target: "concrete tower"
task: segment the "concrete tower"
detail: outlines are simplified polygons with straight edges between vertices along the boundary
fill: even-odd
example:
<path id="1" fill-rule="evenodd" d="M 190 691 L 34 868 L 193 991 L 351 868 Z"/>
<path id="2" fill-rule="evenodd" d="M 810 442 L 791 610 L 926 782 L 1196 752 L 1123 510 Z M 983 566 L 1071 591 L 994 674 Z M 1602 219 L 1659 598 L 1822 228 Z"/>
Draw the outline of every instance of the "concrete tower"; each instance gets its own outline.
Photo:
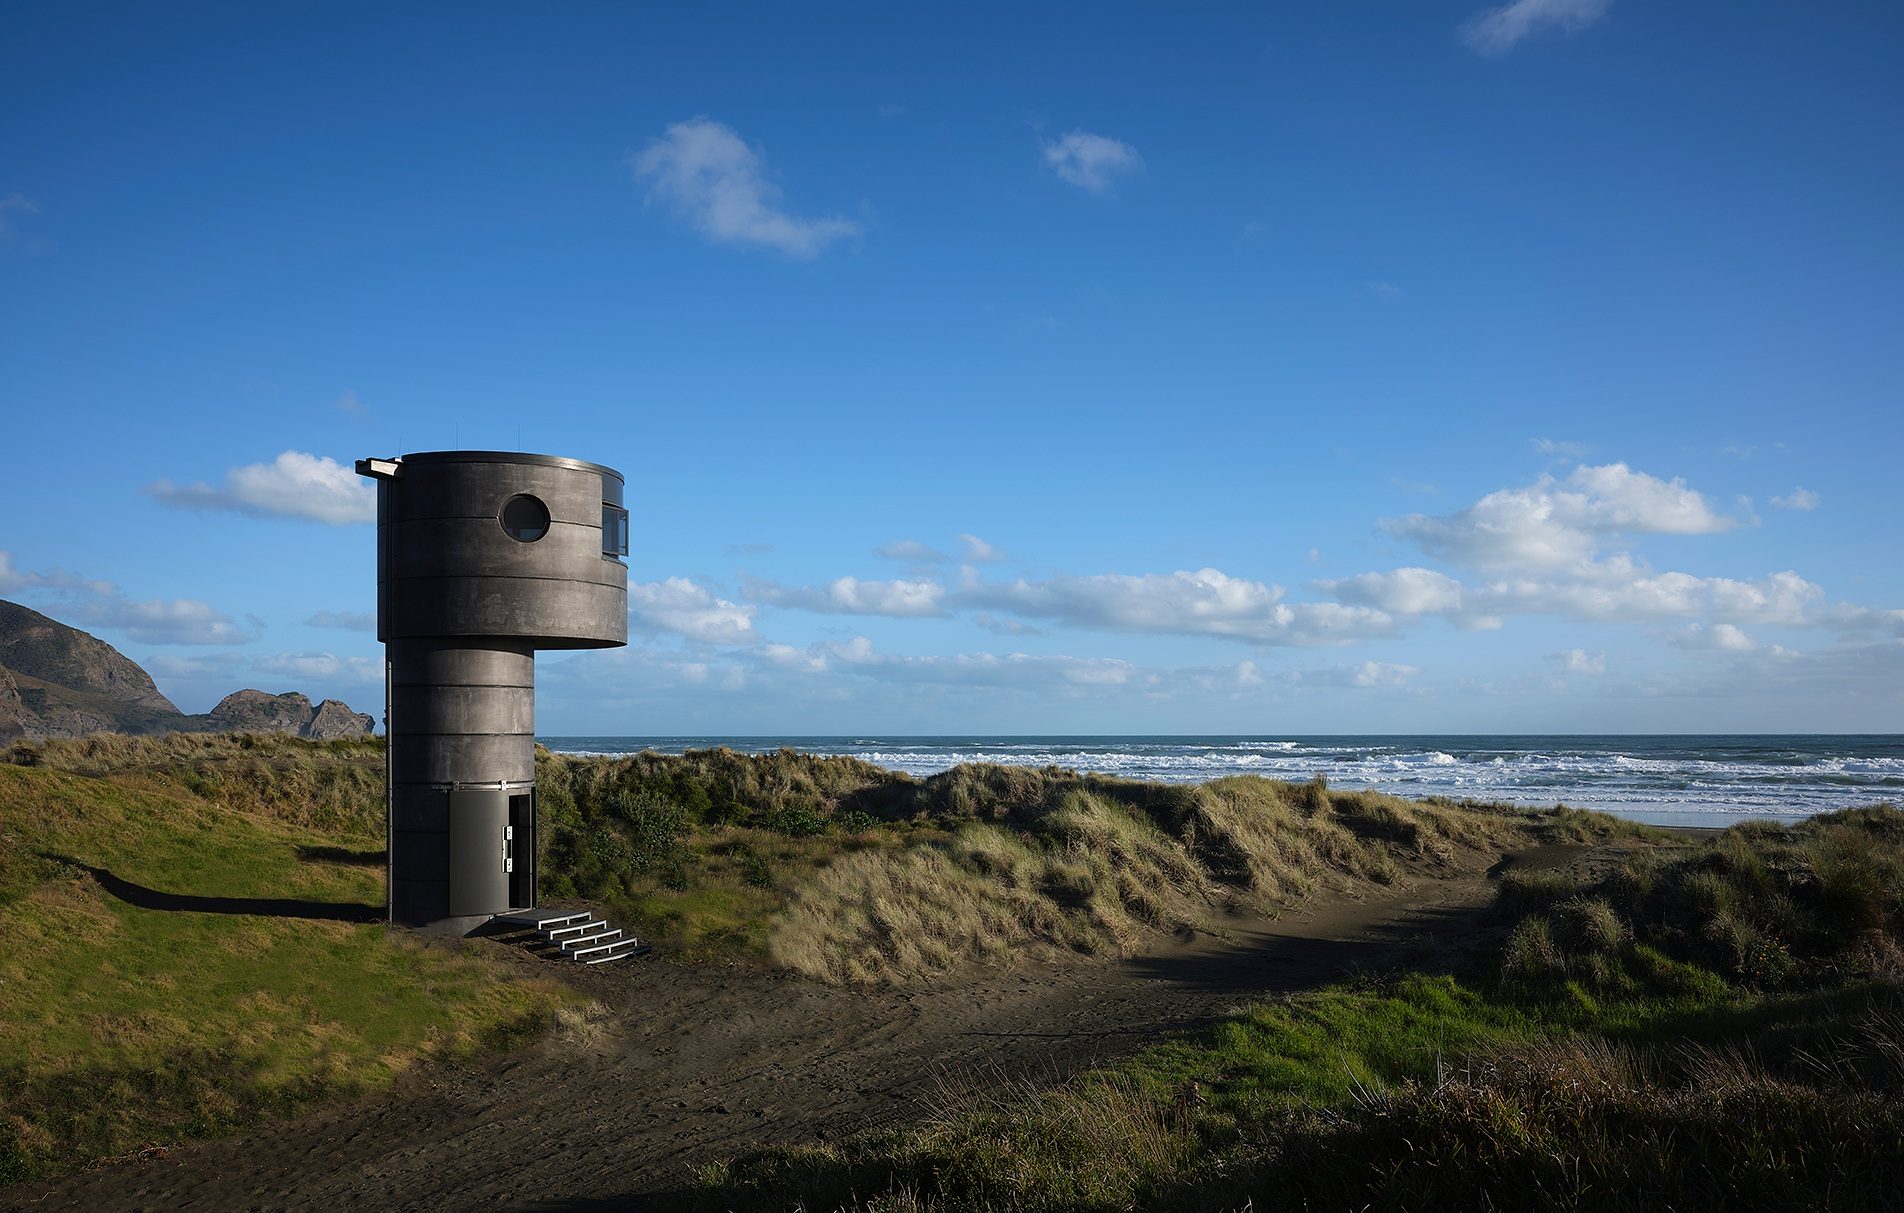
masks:
<path id="1" fill-rule="evenodd" d="M 597 464 L 546 455 L 448 450 L 358 461 L 357 472 L 378 481 L 378 634 L 386 649 L 389 912 L 392 922 L 466 932 L 505 912 L 535 907 L 534 650 L 608 647 L 625 645 L 628 532 L 621 473 Z"/>

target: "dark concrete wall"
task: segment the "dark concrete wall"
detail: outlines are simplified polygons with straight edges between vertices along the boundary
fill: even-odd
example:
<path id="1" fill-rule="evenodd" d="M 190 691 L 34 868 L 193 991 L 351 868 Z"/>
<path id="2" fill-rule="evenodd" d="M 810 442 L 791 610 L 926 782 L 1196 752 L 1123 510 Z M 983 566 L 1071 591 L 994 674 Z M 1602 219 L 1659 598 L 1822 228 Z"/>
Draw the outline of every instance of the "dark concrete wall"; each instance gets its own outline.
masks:
<path id="1" fill-rule="evenodd" d="M 626 565 L 602 552 L 603 503 L 622 503 L 621 476 L 597 465 L 554 457 L 487 452 L 437 452 L 402 457 L 394 475 L 379 478 L 379 631 L 389 663 L 388 699 L 391 917 L 400 923 L 467 928 L 513 906 L 504 848 L 514 844 L 517 864 L 533 863 L 533 837 L 503 842 L 508 797 L 534 789 L 534 649 L 610 647 L 626 643 Z M 510 537 L 500 521 L 504 503 L 521 493 L 533 496 L 548 509 L 548 532 L 532 542 Z M 533 881 L 517 881 L 515 898 Z"/>

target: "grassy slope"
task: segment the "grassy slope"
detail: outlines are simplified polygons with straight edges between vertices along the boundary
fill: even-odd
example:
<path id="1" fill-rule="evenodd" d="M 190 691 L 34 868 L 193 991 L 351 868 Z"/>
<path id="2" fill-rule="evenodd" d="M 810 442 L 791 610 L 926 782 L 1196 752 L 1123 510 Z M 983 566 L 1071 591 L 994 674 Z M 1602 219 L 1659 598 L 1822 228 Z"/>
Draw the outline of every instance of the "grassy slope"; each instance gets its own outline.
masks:
<path id="1" fill-rule="evenodd" d="M 1259 1004 L 1205 1033 L 1171 1042 L 1052 1090 L 1019 1087 L 911 1129 L 827 1146 L 772 1150 L 709 1170 L 701 1189 L 708 1208 L 1060 1209 L 1185 1208 L 1891 1208 L 1904 1176 L 1904 813 L 1888 808 L 1837 814 L 1793 828 L 1744 826 L 1695 847 L 1643 851 L 1592 888 L 1549 876 L 1506 883 L 1496 908 L 1504 947 L 1493 971 L 1465 976 L 1408 974 Z"/>
<path id="2" fill-rule="evenodd" d="M 192 793 L 154 770 L 129 768 L 122 782 L 55 770 L 0 765 L 0 935 L 8 940 L 0 966 L 0 1179 L 20 1178 L 179 1136 L 214 1132 L 319 1096 L 377 1087 L 422 1058 L 464 1052 L 540 1023 L 569 996 L 556 985 L 508 980 L 476 946 L 425 945 L 378 925 L 249 914 L 142 909 L 106 892 L 87 867 L 164 893 L 380 905 L 382 885 L 379 839 L 310 829 L 269 815 L 271 780 L 233 798 L 253 806 L 241 812 Z M 279 784 L 302 786 L 293 763 L 276 773 Z M 303 761 L 310 752 L 283 748 Z"/>
<path id="3" fill-rule="evenodd" d="M 830 981 L 914 982 L 980 959 L 1054 952 L 1116 956 L 1234 909 L 1271 910 L 1316 890 L 1372 888 L 1418 873 L 1487 864 L 1506 846 L 1635 832 L 1608 818 L 1562 810 L 1533 814 L 1492 806 L 1431 804 L 1242 776 L 1193 787 L 1141 783 L 1060 771 L 969 764 L 921 781 L 855 761 L 792 753 L 750 756 L 717 749 L 675 757 L 575 760 L 544 754 L 538 771 L 546 819 L 545 894 L 584 896 L 605 903 L 680 955 L 763 960 Z"/>
<path id="4" fill-rule="evenodd" d="M 374 1086 L 423 1056 L 459 1051 L 543 1014 L 560 991 L 500 981 L 481 948 L 424 947 L 371 926 L 278 917 L 140 909 L 104 892 L 86 867 L 169 894 L 381 904 L 382 745 L 375 741 L 304 742 L 280 736 L 97 737 L 11 748 L 0 784 L 0 925 L 25 944 L 0 958 L 0 1081 L 9 1084 L 0 1129 L 0 1176 L 210 1130 L 323 1093 Z M 1430 805 L 1245 778 L 1190 789 L 1007 767 L 964 767 L 922 782 L 845 758 L 713 752 L 584 761 L 539 753 L 544 896 L 592 898 L 681 956 L 782 964 L 829 980 L 914 981 L 987 956 L 1055 951 L 1113 956 L 1233 906 L 1271 907 L 1320 887 L 1377 887 L 1413 872 L 1484 863 L 1512 842 L 1606 834 L 1615 824 L 1589 815 Z"/>

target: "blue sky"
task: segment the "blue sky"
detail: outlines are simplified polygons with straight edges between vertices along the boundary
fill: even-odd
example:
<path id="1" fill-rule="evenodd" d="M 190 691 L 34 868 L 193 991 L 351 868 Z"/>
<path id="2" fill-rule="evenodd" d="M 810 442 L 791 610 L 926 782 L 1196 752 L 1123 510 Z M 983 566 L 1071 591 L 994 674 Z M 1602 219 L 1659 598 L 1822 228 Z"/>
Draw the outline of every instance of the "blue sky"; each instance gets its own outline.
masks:
<path id="1" fill-rule="evenodd" d="M 1897 731 L 1904 722 L 1904 545 L 1898 542 L 1904 181 L 1904 11 L 1889 3 L 1371 2 L 1296 6 L 753 6 L 9 5 L 0 12 L 0 391 L 8 450 L 0 592 L 119 644 L 189 711 L 245 685 L 378 703 L 370 507 L 353 458 L 443 448 L 524 448 L 598 460 L 627 472 L 633 527 L 630 648 L 540 659 L 543 733 L 1671 731 Z"/>

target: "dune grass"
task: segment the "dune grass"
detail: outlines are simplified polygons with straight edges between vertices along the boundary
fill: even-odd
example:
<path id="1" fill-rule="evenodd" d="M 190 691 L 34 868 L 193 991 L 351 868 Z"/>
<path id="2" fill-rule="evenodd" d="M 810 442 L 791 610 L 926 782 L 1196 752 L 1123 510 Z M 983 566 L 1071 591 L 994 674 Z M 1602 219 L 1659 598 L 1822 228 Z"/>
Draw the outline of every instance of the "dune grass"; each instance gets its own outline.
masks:
<path id="1" fill-rule="evenodd" d="M 384 829 L 383 742 L 378 738 L 347 738 L 317 743 L 279 734 L 214 734 L 178 733 L 134 736 L 104 733 L 40 743 L 16 743 L 1 755 L 7 763 L 107 779 L 120 786 L 189 798 L 324 831 L 381 835 Z"/>
<path id="2" fill-rule="evenodd" d="M 545 821 L 544 893 L 599 901 L 680 956 L 775 964 L 832 982 L 916 982 L 970 963 L 1033 955 L 1118 956 L 1239 909 L 1272 910 L 1318 890 L 1375 889 L 1419 873 L 1490 863 L 1504 846 L 1643 832 L 1601 815 L 1561 809 L 1535 813 L 1499 806 L 1419 802 L 1243 776 L 1191 787 L 1123 780 L 1060 770 L 970 763 L 920 781 L 848 758 L 795 753 L 747 755 L 720 748 L 677 756 L 577 759 L 541 752 L 538 771 Z"/>
<path id="3" fill-rule="evenodd" d="M 380 839 L 312 831 L 260 813 L 241 813 L 190 794 L 176 795 L 42 767 L 0 765 L 0 931 L 8 941 L 0 965 L 0 1181 L 26 1178 L 154 1143 L 217 1132 L 324 1097 L 374 1089 L 424 1058 L 464 1055 L 536 1030 L 574 996 L 556 984 L 508 978 L 480 945 L 427 943 L 382 925 L 293 915 L 360 912 L 372 918 L 382 901 L 382 867 L 354 861 L 380 848 Z M 146 891 L 198 901 L 204 909 L 140 908 Z"/>
<path id="4" fill-rule="evenodd" d="M 1904 812 L 1880 808 L 1827 815 L 1794 827 L 1740 826 L 1698 846 L 1636 850 L 1619 869 L 1588 883 L 1551 875 L 1506 880 L 1496 906 L 1500 959 L 1483 973 L 1397 975 L 1259 1003 L 1215 1026 L 1050 1088 L 1008 1080 L 902 1131 L 759 1152 L 707 1169 L 696 1191 L 702 1207 L 728 1209 L 1359 1209 L 1480 1208 L 1577 1209 L 1894 1208 L 1904 1173 Z"/>

